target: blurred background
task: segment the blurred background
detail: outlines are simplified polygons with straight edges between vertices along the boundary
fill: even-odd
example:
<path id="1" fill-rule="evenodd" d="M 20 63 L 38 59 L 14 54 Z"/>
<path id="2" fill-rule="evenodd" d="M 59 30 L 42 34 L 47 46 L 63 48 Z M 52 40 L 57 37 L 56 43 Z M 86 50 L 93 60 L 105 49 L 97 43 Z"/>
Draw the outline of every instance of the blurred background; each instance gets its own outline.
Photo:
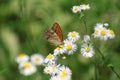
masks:
<path id="1" fill-rule="evenodd" d="M 65 40 L 69 31 L 76 31 L 80 33 L 81 39 L 78 43 L 79 45 L 77 52 L 73 55 L 67 56 L 68 57 L 64 60 L 60 57 L 58 61 L 58 63 L 68 66 L 72 71 L 72 80 L 119 80 L 117 76 L 113 73 L 109 67 L 106 66 L 109 64 L 113 64 L 118 74 L 120 74 L 120 35 L 119 37 L 120 31 L 120 0 L 0 0 L 0 80 L 49 80 L 50 76 L 43 73 L 43 71 L 44 67 L 38 67 L 38 71 L 34 74 L 30 76 L 25 76 L 19 73 L 18 66 L 18 65 L 15 61 L 16 56 L 21 53 L 24 53 L 30 56 L 31 55 L 35 53 L 39 53 L 43 55 L 44 57 L 48 55 L 48 53 L 52 53 L 55 48 L 55 46 L 51 45 L 50 44 L 45 38 L 45 32 L 52 27 L 52 26 L 55 22 L 59 23 L 63 31 L 63 35 Z M 80 42 L 84 38 L 82 37 L 86 34 L 92 35 L 96 23 L 107 23 L 105 22 L 109 23 L 109 27 L 114 31 L 116 35 L 115 39 L 106 41 L 94 40 L 94 42 L 99 48 L 105 57 L 104 62 L 100 59 L 96 60 L 94 58 L 88 59 L 81 56 L 80 51 Z M 72 9 L 71 11 L 72 6 L 77 5 L 84 4 L 82 3 L 90 4 L 91 9 L 85 12 L 87 28 L 89 32 L 85 33 L 85 27 L 84 23 L 82 19 L 80 19 L 80 14 L 76 14 L 72 13 Z M 98 65 L 97 71 L 98 77 L 98 79 L 95 79 L 95 70 L 94 63 L 95 61 Z M 99 54 L 97 51 L 95 55 Z"/>

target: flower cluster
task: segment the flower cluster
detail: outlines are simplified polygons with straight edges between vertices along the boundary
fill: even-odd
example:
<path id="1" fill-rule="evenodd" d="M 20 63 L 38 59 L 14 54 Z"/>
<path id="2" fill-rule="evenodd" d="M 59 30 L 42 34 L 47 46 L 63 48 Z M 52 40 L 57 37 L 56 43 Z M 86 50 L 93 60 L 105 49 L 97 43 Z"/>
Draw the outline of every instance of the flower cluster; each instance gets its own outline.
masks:
<path id="1" fill-rule="evenodd" d="M 36 65 L 37 66 L 38 66 L 42 65 L 44 60 L 43 56 L 38 53 L 36 54 L 34 54 L 30 57 L 27 55 L 23 53 L 19 54 L 16 58 L 16 62 L 20 65 L 19 66 L 20 73 L 26 76 L 31 75 L 37 71 Z"/>
<path id="2" fill-rule="evenodd" d="M 44 69 L 44 73 L 51 75 L 51 76 L 50 80 L 71 80 L 71 74 L 72 74 L 70 69 L 66 66 L 62 65 L 64 66 L 53 64 L 51 65 L 47 65 Z"/>
<path id="3" fill-rule="evenodd" d="M 83 10 L 89 10 L 90 8 L 89 4 L 81 4 L 83 5 L 76 6 L 76 5 L 72 7 L 72 12 L 75 13 L 81 12 Z"/>
<path id="4" fill-rule="evenodd" d="M 52 54 L 48 54 L 44 61 L 45 65 L 44 72 L 46 74 L 52 75 L 51 76 L 50 80 L 71 80 L 71 74 L 72 74 L 70 69 L 66 66 L 62 65 L 61 67 L 61 65 L 56 63 L 57 59 L 57 55 Z"/>
<path id="5" fill-rule="evenodd" d="M 98 38 L 102 40 L 104 40 L 113 39 L 115 36 L 115 34 L 113 30 L 105 28 L 109 25 L 107 24 L 97 23 L 94 29 L 94 33 L 93 34 L 94 38 Z"/>
<path id="6" fill-rule="evenodd" d="M 61 54 L 66 54 L 70 55 L 74 53 L 76 51 L 77 47 L 76 43 L 75 43 L 80 37 L 79 33 L 75 31 L 70 32 L 68 33 L 68 37 L 65 41 L 64 39 L 64 44 L 62 45 L 60 45 L 55 49 L 53 54 L 49 54 L 45 59 L 44 61 L 45 65 L 46 65 L 44 69 L 44 73 L 48 74 L 52 75 L 51 76 L 50 80 L 71 80 L 71 74 L 72 74 L 70 69 L 66 66 L 62 65 L 56 63 L 57 59 L 57 56 Z"/>
<path id="7" fill-rule="evenodd" d="M 80 37 L 79 33 L 75 31 L 70 32 L 68 33 L 68 37 L 65 41 L 64 39 L 64 45 L 59 45 L 59 47 L 57 47 L 54 51 L 54 55 L 62 54 L 66 53 L 66 54 L 70 55 L 74 53 L 76 51 L 77 47 L 76 43 L 75 43 Z"/>
<path id="8" fill-rule="evenodd" d="M 94 55 L 94 51 L 92 43 L 90 41 L 90 36 L 89 35 L 85 35 L 84 38 L 83 43 L 80 50 L 82 55 L 87 58 L 92 57 Z"/>

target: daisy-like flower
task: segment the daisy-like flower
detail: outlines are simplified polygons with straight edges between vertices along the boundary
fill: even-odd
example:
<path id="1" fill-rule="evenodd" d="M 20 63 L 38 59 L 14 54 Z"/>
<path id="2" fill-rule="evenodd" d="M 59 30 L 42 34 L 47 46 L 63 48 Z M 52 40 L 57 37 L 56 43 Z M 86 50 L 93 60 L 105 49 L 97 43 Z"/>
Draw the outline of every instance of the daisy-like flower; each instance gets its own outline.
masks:
<path id="1" fill-rule="evenodd" d="M 100 36 L 100 30 L 95 30 L 93 34 L 94 38 L 99 38 Z"/>
<path id="2" fill-rule="evenodd" d="M 100 37 L 100 33 L 103 28 L 104 28 L 103 25 L 104 24 L 98 23 L 97 23 L 94 29 L 94 33 L 93 34 L 94 38 L 99 38 Z"/>
<path id="3" fill-rule="evenodd" d="M 49 79 L 52 80 L 59 80 L 61 79 L 57 76 L 53 76 Z"/>
<path id="4" fill-rule="evenodd" d="M 109 29 L 108 32 L 108 36 L 111 40 L 112 39 L 116 36 L 115 35 L 114 31 Z"/>
<path id="5" fill-rule="evenodd" d="M 31 57 L 31 62 L 35 65 L 41 65 L 43 63 L 44 59 L 42 55 L 38 54 L 33 54 Z"/>
<path id="6" fill-rule="evenodd" d="M 75 13 L 80 12 L 80 11 L 79 7 L 81 6 L 73 6 L 72 8 L 72 12 Z"/>
<path id="7" fill-rule="evenodd" d="M 66 40 L 65 42 L 64 40 L 64 44 L 65 46 L 67 51 L 65 52 L 69 55 L 72 54 L 76 51 L 77 47 L 78 46 L 74 43 L 68 40 Z"/>
<path id="8" fill-rule="evenodd" d="M 72 74 L 71 70 L 67 67 L 66 66 L 62 66 L 58 69 L 60 69 L 60 71 L 57 76 L 60 80 L 71 80 L 71 76 Z"/>
<path id="9" fill-rule="evenodd" d="M 100 32 L 100 36 L 99 36 L 101 40 L 107 40 L 108 38 L 108 32 L 106 28 L 103 28 Z"/>
<path id="10" fill-rule="evenodd" d="M 61 45 L 54 50 L 54 55 L 62 54 L 66 52 L 66 49 L 64 45 Z"/>
<path id="11" fill-rule="evenodd" d="M 101 23 L 97 23 L 94 29 L 95 30 L 102 30 L 104 27 L 105 26 Z"/>
<path id="12" fill-rule="evenodd" d="M 84 35 L 84 42 L 86 43 L 90 41 L 90 36 L 88 35 Z"/>
<path id="13" fill-rule="evenodd" d="M 52 54 L 50 54 L 45 58 L 44 62 L 50 65 L 55 64 L 55 62 L 57 58 L 58 57 Z"/>
<path id="14" fill-rule="evenodd" d="M 110 25 L 108 23 L 104 23 L 104 27 L 105 25 L 106 27 Z"/>
<path id="15" fill-rule="evenodd" d="M 80 49 L 82 55 L 87 58 L 92 57 L 94 54 L 94 52 L 92 44 L 88 44 L 84 43 L 81 47 L 81 51 Z"/>
<path id="16" fill-rule="evenodd" d="M 61 65 L 49 65 L 51 66 L 46 66 L 44 69 L 44 73 L 49 74 L 53 76 L 57 74 L 59 71 L 59 66 Z"/>
<path id="17" fill-rule="evenodd" d="M 79 33 L 75 31 L 71 32 L 69 32 L 68 35 L 68 40 L 72 41 L 73 42 L 77 41 L 80 37 Z"/>
<path id="18" fill-rule="evenodd" d="M 16 61 L 17 63 L 26 62 L 29 60 L 29 56 L 23 53 L 19 54 L 16 58 Z"/>
<path id="19" fill-rule="evenodd" d="M 83 10 L 89 10 L 90 8 L 89 4 L 82 4 L 84 5 L 80 5 L 80 9 Z"/>
<path id="20" fill-rule="evenodd" d="M 31 75 L 36 72 L 36 68 L 35 65 L 34 65 L 30 62 L 22 62 L 24 63 L 20 63 L 19 67 L 20 73 L 26 76 Z"/>
<path id="21" fill-rule="evenodd" d="M 107 40 L 109 37 L 109 39 L 113 39 L 115 36 L 114 31 L 110 29 L 105 28 L 110 25 L 107 23 L 103 24 L 99 23 L 97 24 L 96 25 L 94 29 L 95 31 L 93 34 L 94 38 L 98 38 L 102 40 Z M 104 28 L 104 26 L 105 26 L 105 27 Z"/>
<path id="22" fill-rule="evenodd" d="M 108 38 L 108 33 L 107 29 L 102 25 L 104 24 L 99 23 L 97 25 L 96 23 L 95 29 L 93 30 L 95 30 L 93 34 L 94 38 L 98 38 L 102 40 L 107 40 Z"/>

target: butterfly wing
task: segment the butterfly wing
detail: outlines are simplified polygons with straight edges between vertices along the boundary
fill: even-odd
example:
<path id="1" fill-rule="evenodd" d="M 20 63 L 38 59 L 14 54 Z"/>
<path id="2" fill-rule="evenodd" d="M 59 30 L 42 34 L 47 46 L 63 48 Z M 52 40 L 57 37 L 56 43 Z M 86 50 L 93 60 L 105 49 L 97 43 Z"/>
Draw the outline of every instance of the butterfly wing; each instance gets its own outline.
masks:
<path id="1" fill-rule="evenodd" d="M 62 43 L 63 40 L 63 37 L 62 30 L 59 24 L 58 23 L 54 23 L 53 27 L 52 28 L 52 29 L 58 36 Z"/>
<path id="2" fill-rule="evenodd" d="M 58 23 L 54 23 L 53 27 L 49 30 L 46 32 L 46 39 L 51 43 L 55 45 L 58 45 L 63 44 L 63 38 L 62 31 Z"/>

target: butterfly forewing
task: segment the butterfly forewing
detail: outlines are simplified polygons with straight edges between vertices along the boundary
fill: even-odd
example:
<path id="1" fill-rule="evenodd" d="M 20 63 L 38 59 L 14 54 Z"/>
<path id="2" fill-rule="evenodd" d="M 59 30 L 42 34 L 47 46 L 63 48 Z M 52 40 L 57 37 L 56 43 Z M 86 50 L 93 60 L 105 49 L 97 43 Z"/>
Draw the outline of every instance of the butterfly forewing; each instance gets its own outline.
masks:
<path id="1" fill-rule="evenodd" d="M 53 27 L 51 29 L 57 34 L 61 41 L 63 41 L 63 36 L 61 28 L 59 24 L 58 23 L 54 23 Z"/>
<path id="2" fill-rule="evenodd" d="M 62 31 L 58 23 L 54 23 L 53 27 L 49 30 L 46 32 L 46 39 L 51 43 L 55 45 L 58 45 L 63 44 L 63 38 Z"/>

